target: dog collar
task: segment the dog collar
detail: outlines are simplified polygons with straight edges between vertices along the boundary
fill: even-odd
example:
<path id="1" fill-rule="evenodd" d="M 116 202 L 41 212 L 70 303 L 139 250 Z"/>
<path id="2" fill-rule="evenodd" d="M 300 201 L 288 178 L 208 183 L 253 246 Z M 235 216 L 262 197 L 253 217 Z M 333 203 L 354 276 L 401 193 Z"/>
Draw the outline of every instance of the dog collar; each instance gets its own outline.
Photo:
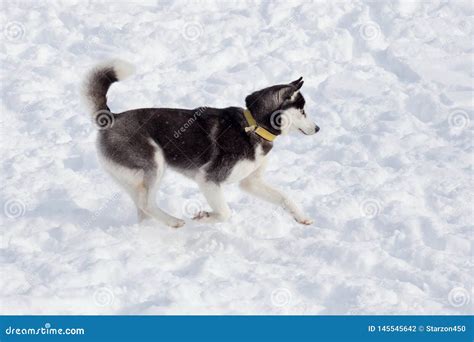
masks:
<path id="1" fill-rule="evenodd" d="M 278 136 L 270 132 L 266 129 L 258 125 L 256 121 L 249 110 L 245 108 L 244 113 L 244 115 L 249 126 L 245 127 L 245 131 L 248 132 L 253 132 L 255 133 L 264 139 L 271 142 Z"/>

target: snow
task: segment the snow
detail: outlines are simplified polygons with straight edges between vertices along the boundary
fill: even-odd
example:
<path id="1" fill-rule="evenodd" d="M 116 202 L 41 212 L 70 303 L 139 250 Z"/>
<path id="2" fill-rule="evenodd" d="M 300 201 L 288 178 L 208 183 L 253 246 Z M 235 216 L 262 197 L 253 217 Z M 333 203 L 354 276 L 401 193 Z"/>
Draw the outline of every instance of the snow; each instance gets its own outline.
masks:
<path id="1" fill-rule="evenodd" d="M 472 1 L 323 1 L 188 1 L 89 2 L 77 1 L 56 2 L 2 1 L 1 85 L 2 213 L 0 264 L 0 314 L 474 314 L 472 303 L 473 266 L 472 157 L 474 7 Z M 136 65 L 136 74 L 111 88 L 108 101 L 113 111 L 150 106 L 183 107 L 244 105 L 244 97 L 253 90 L 303 77 L 307 111 L 322 129 L 316 136 L 291 135 L 277 139 L 266 178 L 294 198 L 316 222 L 311 226 L 302 226 L 278 208 L 245 195 L 233 184 L 225 191 L 234 215 L 229 222 L 212 225 L 199 224 L 189 219 L 197 210 L 208 207 L 194 182 L 167 171 L 157 201 L 162 208 L 188 221 L 178 231 L 152 222 L 138 226 L 132 202 L 99 167 L 95 152 L 95 130 L 79 97 L 81 81 L 89 68 L 108 58 L 122 58 Z"/>

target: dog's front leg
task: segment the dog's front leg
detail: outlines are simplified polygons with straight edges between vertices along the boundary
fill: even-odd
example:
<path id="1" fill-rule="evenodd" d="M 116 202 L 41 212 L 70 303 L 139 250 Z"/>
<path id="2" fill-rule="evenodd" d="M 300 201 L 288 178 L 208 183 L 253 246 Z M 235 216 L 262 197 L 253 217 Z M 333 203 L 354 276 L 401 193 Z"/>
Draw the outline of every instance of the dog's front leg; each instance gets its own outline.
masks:
<path id="1" fill-rule="evenodd" d="M 261 178 L 260 173 L 253 173 L 244 179 L 240 182 L 240 186 L 243 190 L 256 196 L 262 199 L 272 203 L 280 206 L 290 213 L 298 223 L 309 225 L 313 223 L 313 219 L 307 218 L 294 202 L 287 196 L 283 193 L 277 189 L 265 183 Z"/>
<path id="2" fill-rule="evenodd" d="M 219 222 L 226 221 L 231 215 L 230 209 L 225 200 L 221 186 L 217 184 L 212 182 L 200 181 L 198 184 L 201 191 L 204 195 L 213 212 L 200 211 L 194 218 L 196 220 L 200 220 L 208 222 Z"/>

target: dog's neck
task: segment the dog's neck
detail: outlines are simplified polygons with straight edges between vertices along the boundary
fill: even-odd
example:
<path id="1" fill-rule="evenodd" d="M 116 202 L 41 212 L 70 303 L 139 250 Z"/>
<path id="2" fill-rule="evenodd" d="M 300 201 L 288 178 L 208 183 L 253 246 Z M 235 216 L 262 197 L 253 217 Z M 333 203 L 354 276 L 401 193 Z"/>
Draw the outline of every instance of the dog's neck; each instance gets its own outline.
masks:
<path id="1" fill-rule="evenodd" d="M 252 114 L 249 109 L 244 109 L 243 114 L 247 123 L 247 127 L 246 125 L 245 130 L 247 132 L 253 132 L 257 135 L 259 136 L 266 141 L 270 142 L 270 143 L 274 141 L 278 135 L 265 127 L 260 123 L 256 121 L 256 120 Z"/>

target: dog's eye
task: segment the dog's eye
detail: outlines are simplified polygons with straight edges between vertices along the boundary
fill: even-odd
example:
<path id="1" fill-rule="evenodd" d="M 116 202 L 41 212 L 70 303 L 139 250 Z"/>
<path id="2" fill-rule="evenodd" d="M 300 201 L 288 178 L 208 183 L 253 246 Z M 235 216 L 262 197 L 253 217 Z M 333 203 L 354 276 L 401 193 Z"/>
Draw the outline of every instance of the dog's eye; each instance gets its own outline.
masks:
<path id="1" fill-rule="evenodd" d="M 301 110 L 301 115 L 302 113 L 303 117 L 306 117 L 307 116 L 304 110 Z"/>

